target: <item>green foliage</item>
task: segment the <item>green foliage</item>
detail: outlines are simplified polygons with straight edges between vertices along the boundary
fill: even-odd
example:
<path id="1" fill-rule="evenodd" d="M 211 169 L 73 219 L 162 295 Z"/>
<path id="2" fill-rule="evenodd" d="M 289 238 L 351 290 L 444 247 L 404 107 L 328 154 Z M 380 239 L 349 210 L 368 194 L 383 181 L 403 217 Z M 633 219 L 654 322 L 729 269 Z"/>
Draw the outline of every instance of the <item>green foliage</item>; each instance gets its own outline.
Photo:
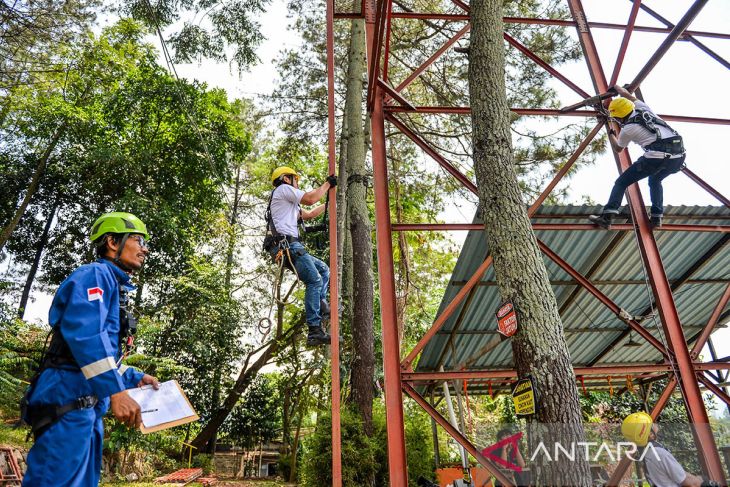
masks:
<path id="1" fill-rule="evenodd" d="M 373 413 L 374 434 L 370 439 L 363 434 L 362 421 L 358 414 L 347 408 L 342 409 L 341 415 L 342 463 L 342 485 L 364 485 L 364 480 L 374 474 L 375 486 L 388 485 L 387 433 L 384 407 L 382 403 L 375 403 Z M 420 476 L 430 479 L 434 479 L 433 462 L 433 444 L 431 438 L 430 420 L 427 414 L 416 405 L 410 404 L 405 410 L 405 430 L 410 486 L 415 487 Z M 302 486 L 318 486 L 331 484 L 331 418 L 329 411 L 318 414 L 315 432 L 305 440 L 299 479 Z"/>
<path id="2" fill-rule="evenodd" d="M 42 352 L 45 339 L 48 332 L 47 328 L 37 326 L 12 317 L 0 317 L 0 418 L 17 418 L 19 413 L 19 402 L 27 387 L 29 381 L 34 374 Z"/>
<path id="3" fill-rule="evenodd" d="M 240 327 L 241 303 L 230 295 L 225 283 L 225 266 L 215 262 L 211 256 L 200 256 L 191 260 L 189 269 L 182 275 L 166 278 L 158 284 L 167 291 L 160 295 L 155 306 L 158 311 L 143 322 L 145 326 L 140 342 L 146 355 L 172 361 L 177 365 L 170 370 L 185 389 L 199 414 L 204 418 L 217 409 L 220 399 L 221 389 L 234 371 L 235 361 L 243 352 L 243 347 L 239 340 L 242 332 Z"/>
<path id="4" fill-rule="evenodd" d="M 205 58 L 220 62 L 227 61 L 237 66 L 239 71 L 243 71 L 258 60 L 255 50 L 262 40 L 257 19 L 267 4 L 268 0 L 230 0 L 218 2 L 211 2 L 207 0 L 190 0 L 182 2 L 171 0 L 161 0 L 153 2 L 149 0 L 133 0 L 119 3 L 121 11 L 127 13 L 144 22 L 153 29 L 162 29 L 175 25 L 178 30 L 169 36 L 168 41 L 174 51 L 176 61 L 186 63 L 199 62 Z M 186 20 L 179 26 L 182 19 Z"/>
<path id="5" fill-rule="evenodd" d="M 363 434 L 362 421 L 357 414 L 347 409 L 342 409 L 341 416 L 342 465 L 342 485 L 365 485 L 365 480 L 369 478 L 378 470 L 379 466 L 376 462 L 376 450 L 384 448 L 385 442 L 378 445 L 374 435 L 372 440 Z M 313 486 L 332 485 L 332 475 L 331 460 L 332 456 L 331 415 L 327 411 L 318 414 L 314 433 L 305 440 L 300 473 L 300 484 L 306 487 Z"/>
<path id="6" fill-rule="evenodd" d="M 222 430 L 233 443 L 248 449 L 252 448 L 262 442 L 267 442 L 273 439 L 281 426 L 281 401 L 274 378 L 268 375 L 259 375 L 251 384 L 224 424 Z"/>

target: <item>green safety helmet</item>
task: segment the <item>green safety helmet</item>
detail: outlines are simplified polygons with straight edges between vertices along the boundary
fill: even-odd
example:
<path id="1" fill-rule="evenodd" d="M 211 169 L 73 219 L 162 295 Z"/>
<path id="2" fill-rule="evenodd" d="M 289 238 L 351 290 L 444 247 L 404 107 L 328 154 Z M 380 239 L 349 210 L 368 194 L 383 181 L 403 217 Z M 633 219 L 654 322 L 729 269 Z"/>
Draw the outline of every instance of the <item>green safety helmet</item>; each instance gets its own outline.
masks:
<path id="1" fill-rule="evenodd" d="M 144 235 L 145 239 L 149 239 L 149 235 L 147 231 L 146 226 L 140 219 L 131 213 L 121 212 L 111 212 L 104 214 L 98 218 L 92 227 L 90 237 L 91 241 L 94 242 L 107 233 L 122 234 L 127 234 L 131 233 Z"/>

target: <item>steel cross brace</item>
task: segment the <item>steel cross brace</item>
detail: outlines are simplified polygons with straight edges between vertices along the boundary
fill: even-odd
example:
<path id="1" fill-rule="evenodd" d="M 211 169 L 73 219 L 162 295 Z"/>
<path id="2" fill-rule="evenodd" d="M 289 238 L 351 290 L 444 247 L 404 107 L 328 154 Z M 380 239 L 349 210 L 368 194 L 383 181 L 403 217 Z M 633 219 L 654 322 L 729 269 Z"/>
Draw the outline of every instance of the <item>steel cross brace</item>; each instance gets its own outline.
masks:
<path id="1" fill-rule="evenodd" d="M 575 280 L 579 282 L 581 286 L 600 301 L 615 314 L 629 325 L 632 329 L 638 333 L 661 353 L 665 358 L 670 356 L 671 352 L 665 349 L 664 345 L 660 342 L 647 330 L 640 324 L 634 320 L 621 318 L 623 310 L 614 302 L 604 294 L 587 279 L 548 247 L 545 243 L 538 239 L 538 244 L 543 253 L 544 253 Z"/>
<path id="2" fill-rule="evenodd" d="M 730 69 L 730 63 L 705 45 L 693 37 L 695 34 L 685 30 L 680 39 L 684 39 L 693 44 L 706 53 L 726 68 Z M 642 4 L 640 8 L 662 23 L 670 29 L 673 29 L 675 26 L 663 17 L 647 6 Z M 640 0 L 630 0 L 636 3 L 640 3 Z"/>
<path id="3" fill-rule="evenodd" d="M 477 223 L 412 223 L 408 224 L 392 224 L 392 231 L 470 231 L 483 230 L 484 226 Z M 681 231 L 695 232 L 730 233 L 730 225 L 702 225 L 680 224 L 664 224 L 659 228 L 654 229 L 654 232 Z M 531 227 L 535 230 L 560 231 L 604 231 L 606 230 L 590 223 L 560 224 L 533 223 Z M 633 231 L 633 225 L 627 223 L 625 224 L 612 224 L 609 231 L 620 231 L 622 232 Z"/>
<path id="4" fill-rule="evenodd" d="M 403 391 L 407 394 L 418 404 L 460 444 L 471 455 L 495 477 L 500 483 L 506 487 L 510 487 L 513 485 L 511 480 L 507 478 L 495 464 L 483 456 L 471 442 L 464 436 L 432 406 L 407 382 L 402 382 Z"/>
<path id="5" fill-rule="evenodd" d="M 680 321 L 658 248 L 652 233 L 639 188 L 633 184 L 627 192 L 633 219 L 638 228 L 637 238 L 642 259 L 652 287 L 668 346 L 676 361 L 680 384 L 690 420 L 694 424 L 705 424 L 709 421 L 690 356 L 682 330 Z M 596 91 L 603 93 L 608 88 L 606 79 L 590 29 L 587 23 L 581 0 L 567 0 L 571 13 L 577 24 L 578 35 Z M 635 78 L 629 85 L 630 92 L 641 83 L 697 14 L 707 0 L 697 0 L 671 32 Z M 703 458 L 711 479 L 724 482 L 724 475 L 716 444 L 711 432 L 699 428 L 694 431 L 695 443 Z M 632 163 L 624 151 L 614 156 L 620 171 L 626 171 Z"/>

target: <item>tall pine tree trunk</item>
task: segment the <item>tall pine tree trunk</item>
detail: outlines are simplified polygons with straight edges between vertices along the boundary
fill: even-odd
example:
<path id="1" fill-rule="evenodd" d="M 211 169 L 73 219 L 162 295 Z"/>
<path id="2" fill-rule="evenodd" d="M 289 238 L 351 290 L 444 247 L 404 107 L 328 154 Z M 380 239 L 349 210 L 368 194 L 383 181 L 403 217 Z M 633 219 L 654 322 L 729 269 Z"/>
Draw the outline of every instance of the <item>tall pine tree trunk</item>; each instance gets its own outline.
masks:
<path id="1" fill-rule="evenodd" d="M 372 243 L 370 218 L 366 198 L 367 194 L 366 175 L 366 147 L 363 116 L 363 78 L 365 70 L 365 37 L 364 20 L 352 20 L 351 31 L 345 112 L 347 131 L 347 221 L 349 228 L 352 257 L 353 306 L 352 313 L 353 355 L 351 378 L 351 401 L 355 404 L 363 419 L 365 432 L 368 436 L 372 435 L 372 417 L 374 362 Z"/>
<path id="2" fill-rule="evenodd" d="M 23 319 L 27 306 L 31 289 L 38 269 L 43 251 L 47 245 L 51 226 L 59 204 L 56 202 L 51 209 L 45 223 L 43 232 L 38 242 L 33 262 L 27 276 L 18 310 L 18 316 Z"/>
<path id="3" fill-rule="evenodd" d="M 571 442 L 585 441 L 578 393 L 556 301 L 551 288 L 547 272 L 527 215 L 525 203 L 522 199 L 515 170 L 511 145 L 510 114 L 506 96 L 504 47 L 501 0 L 474 0 L 470 3 L 472 28 L 469 58 L 469 80 L 473 131 L 474 163 L 485 230 L 502 299 L 512 301 L 517 312 L 520 330 L 512 339 L 514 359 L 519 377 L 531 376 L 538 391 L 537 412 L 532 421 L 550 425 L 553 433 L 558 429 L 560 442 L 569 448 Z M 563 455 L 551 462 L 541 455 L 531 463 L 535 485 L 591 485 L 589 466 L 585 459 L 568 460 Z M 534 444 L 545 438 L 545 429 L 535 428 L 529 439 Z M 554 437 L 544 441 L 548 451 L 553 451 Z"/>

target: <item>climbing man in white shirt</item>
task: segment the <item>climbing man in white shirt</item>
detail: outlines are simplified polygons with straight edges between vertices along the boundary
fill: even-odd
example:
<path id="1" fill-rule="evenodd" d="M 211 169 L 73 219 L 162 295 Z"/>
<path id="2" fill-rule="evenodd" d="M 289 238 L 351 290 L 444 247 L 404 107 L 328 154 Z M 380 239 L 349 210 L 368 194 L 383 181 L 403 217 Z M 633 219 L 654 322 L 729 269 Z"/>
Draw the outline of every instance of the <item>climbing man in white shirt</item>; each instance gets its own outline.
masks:
<path id="1" fill-rule="evenodd" d="M 618 214 L 627 186 L 648 177 L 651 201 L 651 222 L 653 229 L 661 226 L 663 214 L 663 196 L 662 179 L 683 169 L 685 161 L 685 152 L 681 136 L 653 112 L 649 107 L 624 88 L 616 85 L 613 89 L 621 96 L 613 99 L 609 105 L 609 115 L 622 127 L 618 137 L 614 129 L 609 129 L 609 141 L 616 154 L 622 151 L 632 142 L 640 145 L 645 152 L 616 180 L 608 201 L 600 215 L 590 215 L 589 219 L 595 224 L 604 228 L 609 228 L 613 217 Z"/>
<path id="2" fill-rule="evenodd" d="M 310 220 L 324 213 L 325 205 L 321 204 L 310 210 L 302 209 L 300 205 L 314 205 L 324 198 L 328 190 L 336 186 L 337 182 L 336 176 L 330 175 L 322 185 L 308 192 L 299 189 L 299 175 L 293 168 L 283 166 L 275 169 L 270 178 L 275 188 L 272 193 L 266 218 L 269 232 L 273 245 L 267 248 L 272 254 L 277 253 L 283 244 L 288 247 L 288 258 L 290 258 L 299 278 L 305 285 L 305 316 L 308 327 L 307 345 L 313 346 L 330 344 L 331 336 L 322 329 L 322 320 L 329 316 L 330 309 L 327 296 L 329 280 L 329 267 L 321 260 L 309 254 L 300 240 L 298 225 L 300 220 Z"/>

